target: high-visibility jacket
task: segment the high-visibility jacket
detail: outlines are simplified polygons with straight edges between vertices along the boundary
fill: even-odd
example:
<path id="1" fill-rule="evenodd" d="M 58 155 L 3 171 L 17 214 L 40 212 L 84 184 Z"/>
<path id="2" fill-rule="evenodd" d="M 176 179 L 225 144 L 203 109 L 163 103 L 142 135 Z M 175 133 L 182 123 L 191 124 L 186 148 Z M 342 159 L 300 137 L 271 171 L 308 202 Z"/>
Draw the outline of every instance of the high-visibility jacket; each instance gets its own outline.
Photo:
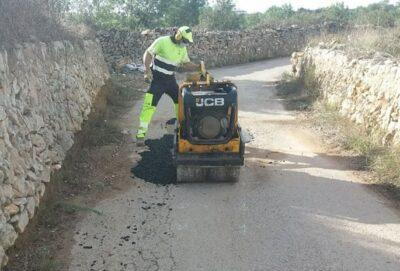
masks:
<path id="1" fill-rule="evenodd" d="M 179 44 L 173 42 L 171 36 L 164 36 L 155 40 L 151 46 L 147 50 L 153 57 L 152 69 L 163 74 L 173 76 L 179 66 L 190 61 L 186 47 Z"/>

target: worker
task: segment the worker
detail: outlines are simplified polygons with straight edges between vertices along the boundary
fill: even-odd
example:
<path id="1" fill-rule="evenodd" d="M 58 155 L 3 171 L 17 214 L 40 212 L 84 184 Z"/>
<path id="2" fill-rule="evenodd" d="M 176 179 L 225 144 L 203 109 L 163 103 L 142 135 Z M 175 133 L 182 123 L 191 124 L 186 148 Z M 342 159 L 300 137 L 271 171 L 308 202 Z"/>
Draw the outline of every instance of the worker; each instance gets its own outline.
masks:
<path id="1" fill-rule="evenodd" d="M 176 115 L 178 112 L 178 94 L 179 88 L 175 77 L 175 73 L 179 67 L 183 71 L 195 71 L 199 66 L 190 61 L 186 47 L 193 42 L 193 37 L 191 29 L 187 26 L 183 26 L 176 30 L 173 35 L 161 37 L 155 40 L 151 46 L 146 50 L 143 57 L 144 67 L 144 78 L 146 82 L 150 83 L 149 89 L 145 95 L 142 109 L 140 115 L 140 122 L 136 137 L 136 144 L 139 146 L 144 146 L 144 139 L 148 130 L 148 127 L 155 112 L 158 103 L 164 93 L 171 97 L 174 103 Z"/>

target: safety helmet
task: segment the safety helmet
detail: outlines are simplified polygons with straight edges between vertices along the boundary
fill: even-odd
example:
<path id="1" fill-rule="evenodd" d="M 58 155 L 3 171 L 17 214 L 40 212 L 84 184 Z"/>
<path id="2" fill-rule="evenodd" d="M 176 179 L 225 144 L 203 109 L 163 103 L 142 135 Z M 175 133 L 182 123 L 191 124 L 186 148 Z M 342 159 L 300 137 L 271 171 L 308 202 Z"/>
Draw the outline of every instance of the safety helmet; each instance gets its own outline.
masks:
<path id="1" fill-rule="evenodd" d="M 185 43 L 193 43 L 193 37 L 191 28 L 187 26 L 183 26 L 178 29 L 177 34 L 178 39 L 183 39 L 181 40 Z"/>

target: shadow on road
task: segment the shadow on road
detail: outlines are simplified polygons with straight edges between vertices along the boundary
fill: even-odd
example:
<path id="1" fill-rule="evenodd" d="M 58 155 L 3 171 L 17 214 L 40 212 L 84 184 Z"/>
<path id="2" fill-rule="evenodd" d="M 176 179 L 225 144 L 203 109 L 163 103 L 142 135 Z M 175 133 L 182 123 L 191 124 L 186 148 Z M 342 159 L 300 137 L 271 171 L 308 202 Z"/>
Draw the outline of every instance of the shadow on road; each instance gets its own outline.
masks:
<path id="1" fill-rule="evenodd" d="M 269 160 L 269 165 L 280 172 L 285 172 L 286 175 L 288 171 L 292 171 L 295 175 L 293 179 L 298 180 L 303 173 L 297 172 L 307 169 L 314 168 L 320 170 L 356 171 L 363 171 L 367 170 L 366 164 L 364 156 L 354 155 L 331 155 L 323 153 L 317 153 L 312 157 L 304 155 L 299 155 L 256 148 L 248 146 L 246 148 L 246 159 L 264 159 Z M 393 185 L 380 183 L 359 183 L 353 184 L 337 180 L 339 184 L 343 186 L 347 185 L 354 186 L 361 185 L 368 188 L 371 188 L 393 201 L 393 205 L 399 207 L 400 205 L 400 189 L 399 189 Z M 325 178 L 319 177 L 318 176 L 319 181 Z"/>
<path id="2" fill-rule="evenodd" d="M 143 179 L 143 180 L 151 183 L 164 185 L 171 184 L 176 182 L 176 169 L 173 163 L 173 160 L 171 150 L 173 147 L 173 135 L 165 135 L 160 139 L 152 139 L 146 140 L 146 144 L 149 149 L 141 153 L 140 154 L 142 159 L 138 163 L 131 171 L 134 175 L 136 177 Z"/>

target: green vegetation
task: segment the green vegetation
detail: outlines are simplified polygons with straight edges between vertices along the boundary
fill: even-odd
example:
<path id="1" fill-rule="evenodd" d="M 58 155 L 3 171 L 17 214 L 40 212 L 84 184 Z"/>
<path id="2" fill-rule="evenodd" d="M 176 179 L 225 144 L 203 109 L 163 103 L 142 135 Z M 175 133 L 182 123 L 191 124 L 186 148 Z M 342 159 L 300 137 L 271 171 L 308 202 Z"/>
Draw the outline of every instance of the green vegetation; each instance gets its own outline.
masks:
<path id="1" fill-rule="evenodd" d="M 69 4 L 67 9 L 68 13 L 74 20 L 82 21 L 99 28 L 137 29 L 162 27 L 182 25 L 198 25 L 201 10 L 206 6 L 206 0 L 160 0 L 156 1 L 152 0 L 97 0 L 93 1 L 85 0 L 68 0 Z"/>
<path id="2" fill-rule="evenodd" d="M 314 38 L 310 43 L 312 45 L 316 45 L 322 41 L 328 44 L 335 41 L 344 45 L 349 54 L 375 54 L 376 51 L 388 54 L 395 57 L 400 57 L 400 25 L 392 28 L 377 28 L 373 29 L 369 28 L 361 29 L 355 29 L 335 34 L 331 34 Z"/>
<path id="3" fill-rule="evenodd" d="M 304 89 L 304 83 L 302 80 L 298 80 L 292 73 L 286 72 L 282 74 L 282 79 L 278 84 L 276 87 L 278 91 L 278 95 L 286 97 L 292 95 L 299 95 Z"/>
<path id="4" fill-rule="evenodd" d="M 393 148 L 389 148 L 383 153 L 375 158 L 371 164 L 372 169 L 377 175 L 381 183 L 386 184 L 390 187 L 396 187 L 398 192 L 397 193 L 397 197 L 400 198 L 400 171 L 399 167 L 400 163 L 400 147 L 395 147 Z"/>
<path id="5" fill-rule="evenodd" d="M 290 5 L 274 6 L 263 12 L 248 14 L 237 9 L 233 0 L 215 0 L 212 5 L 210 0 L 74 0 L 1 0 L 0 5 L 0 41 L 6 42 L 23 41 L 28 41 L 35 37 L 42 41 L 58 39 L 67 34 L 59 28 L 59 21 L 69 21 L 75 23 L 85 23 L 96 29 L 107 29 L 111 28 L 133 30 L 162 27 L 172 27 L 183 25 L 212 30 L 235 30 L 259 27 L 281 27 L 294 25 L 303 26 L 322 24 L 342 29 L 356 25 L 365 25 L 379 27 L 392 27 L 400 24 L 400 2 L 396 4 L 391 4 L 387 1 L 383 1 L 364 7 L 350 9 L 342 3 L 335 4 L 329 7 L 315 10 L 301 9 L 296 10 Z"/>
<path id="6" fill-rule="evenodd" d="M 232 30 L 265 26 L 277 27 L 295 25 L 303 26 L 328 23 L 335 23 L 343 27 L 354 25 L 367 25 L 385 27 L 392 27 L 400 23 L 400 2 L 394 6 L 387 1 L 383 1 L 364 7 L 350 9 L 342 3 L 338 3 L 326 8 L 311 10 L 304 9 L 294 10 L 292 6 L 288 4 L 281 6 L 274 6 L 263 12 L 250 14 L 237 10 L 233 0 L 218 0 L 212 5 L 206 0 L 77 0 L 66 0 L 58 9 L 68 13 L 75 20 L 86 22 L 100 28 L 136 29 L 176 26 L 184 24 L 214 30 Z"/>
<path id="7" fill-rule="evenodd" d="M 318 100 L 313 106 L 313 121 L 316 126 L 323 127 L 328 131 L 329 135 L 334 135 L 336 144 L 346 150 L 352 151 L 364 159 L 365 166 L 370 166 L 375 159 L 376 156 L 380 155 L 383 151 L 384 146 L 382 145 L 380 140 L 381 136 L 380 132 L 373 133 L 369 130 L 355 124 L 351 121 L 339 114 L 340 111 L 337 105 L 327 103 Z"/>
<path id="8" fill-rule="evenodd" d="M 343 149 L 351 151 L 360 157 L 360 167 L 369 169 L 372 174 L 371 183 L 381 186 L 386 189 L 394 196 L 400 200 L 400 148 L 392 145 L 383 145 L 381 140 L 382 136 L 382 131 L 375 132 L 358 125 L 344 117 L 340 115 L 338 108 L 334 105 L 330 105 L 321 101 L 317 101 L 313 106 L 312 117 L 313 124 L 322 128 L 327 137 L 333 142 Z"/>
<path id="9" fill-rule="evenodd" d="M 327 22 L 333 22 L 344 27 L 354 25 L 366 25 L 386 27 L 391 27 L 400 23 L 400 2 L 396 5 L 389 4 L 389 1 L 382 1 L 365 7 L 361 7 L 354 9 L 350 9 L 342 3 L 338 3 L 326 8 L 314 10 L 300 9 L 296 11 L 291 7 L 293 6 L 287 4 L 280 7 L 276 6 L 272 7 L 263 13 L 247 15 L 248 27 L 260 25 L 275 26 L 275 27 L 295 24 L 300 26 L 320 24 Z"/>
<path id="10" fill-rule="evenodd" d="M 288 96 L 306 96 L 310 102 L 317 100 L 320 95 L 320 91 L 318 85 L 315 75 L 315 69 L 308 69 L 302 78 L 297 78 L 291 73 L 286 72 L 282 75 L 282 79 L 276 87 L 278 91 L 278 95 L 287 97 Z"/>
<path id="11" fill-rule="evenodd" d="M 208 6 L 203 9 L 200 15 L 199 21 L 201 28 L 209 29 L 228 30 L 233 30 L 243 28 L 245 21 L 245 17 L 244 13 L 240 13 L 235 11 L 235 5 L 232 0 L 217 0 L 215 6 L 213 7 Z"/>

